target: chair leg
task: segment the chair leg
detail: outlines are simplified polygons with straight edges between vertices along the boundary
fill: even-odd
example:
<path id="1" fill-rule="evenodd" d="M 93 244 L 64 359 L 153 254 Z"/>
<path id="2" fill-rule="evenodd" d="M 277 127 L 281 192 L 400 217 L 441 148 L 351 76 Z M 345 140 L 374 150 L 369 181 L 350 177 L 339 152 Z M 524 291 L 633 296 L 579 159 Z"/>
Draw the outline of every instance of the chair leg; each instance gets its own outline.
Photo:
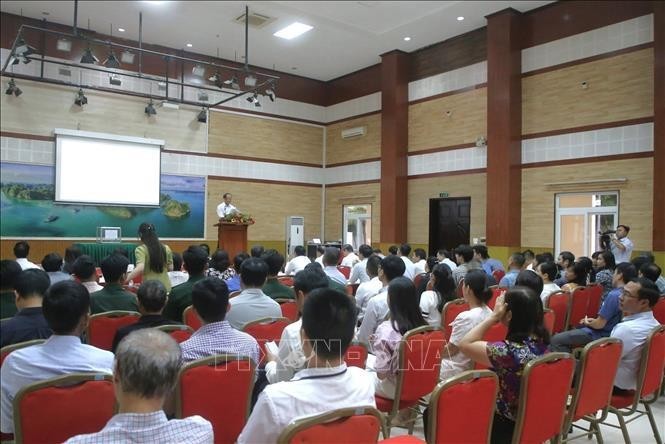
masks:
<path id="1" fill-rule="evenodd" d="M 644 407 L 645 407 L 650 424 L 657 444 L 663 444 L 662 440 L 659 433 L 655 419 L 653 415 L 653 412 L 649 403 L 643 403 Z"/>
<path id="2" fill-rule="evenodd" d="M 595 431 L 596 439 L 598 444 L 604 444 L 604 442 L 599 424 L 600 423 L 596 421 L 592 423 L 592 426 Z"/>
<path id="3" fill-rule="evenodd" d="M 617 411 L 615 413 L 617 417 L 622 433 L 624 440 L 624 444 L 631 444 L 630 436 L 629 436 L 626 423 L 621 413 Z"/>

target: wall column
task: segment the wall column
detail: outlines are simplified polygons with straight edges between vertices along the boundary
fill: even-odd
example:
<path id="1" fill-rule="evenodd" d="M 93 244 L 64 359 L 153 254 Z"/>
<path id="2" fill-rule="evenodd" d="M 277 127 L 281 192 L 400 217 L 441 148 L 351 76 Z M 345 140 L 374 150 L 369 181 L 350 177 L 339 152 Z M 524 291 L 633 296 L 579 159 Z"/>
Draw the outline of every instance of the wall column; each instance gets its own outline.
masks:
<path id="1" fill-rule="evenodd" d="M 661 168 L 665 163 L 665 2 L 653 2 L 654 12 L 653 23 L 654 27 L 654 149 L 653 166 L 654 170 L 653 179 L 653 250 L 660 267 L 665 269 L 665 176 Z"/>
<path id="2" fill-rule="evenodd" d="M 390 244 L 407 242 L 407 209 L 408 163 L 407 159 L 408 143 L 408 91 L 409 57 L 407 53 L 396 50 L 382 55 L 381 72 L 382 97 L 381 130 L 381 189 L 380 193 L 381 203 L 380 222 L 381 244 Z"/>
<path id="3" fill-rule="evenodd" d="M 487 93 L 487 190 L 486 239 L 491 255 L 505 261 L 513 250 L 519 249 L 521 242 L 521 98 L 521 64 L 520 23 L 521 13 L 513 9 L 505 9 L 487 17 L 487 68 L 488 72 Z"/>

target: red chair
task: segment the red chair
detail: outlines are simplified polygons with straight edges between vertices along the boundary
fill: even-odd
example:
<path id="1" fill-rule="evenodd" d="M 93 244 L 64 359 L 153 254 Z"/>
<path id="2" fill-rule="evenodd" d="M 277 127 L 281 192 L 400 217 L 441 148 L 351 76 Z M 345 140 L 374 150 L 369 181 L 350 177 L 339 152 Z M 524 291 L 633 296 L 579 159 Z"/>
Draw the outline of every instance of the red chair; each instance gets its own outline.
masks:
<path id="1" fill-rule="evenodd" d="M 394 399 L 385 398 L 378 395 L 375 396 L 377 408 L 381 411 L 386 413 L 387 425 L 387 436 L 390 436 L 391 422 L 397 415 L 400 410 L 417 406 L 420 398 L 432 392 L 439 380 L 439 374 L 445 341 L 442 330 L 428 326 L 424 326 L 406 332 L 399 346 L 398 353 L 399 366 L 396 378 L 396 387 Z M 409 434 L 413 434 L 413 421 L 409 426 Z"/>
<path id="2" fill-rule="evenodd" d="M 297 321 L 299 317 L 299 313 L 298 308 L 295 301 L 291 299 L 276 299 L 275 301 L 279 303 L 281 311 L 283 317 L 288 319 L 292 322 Z"/>
<path id="3" fill-rule="evenodd" d="M 192 305 L 186 307 L 183 313 L 183 323 L 191 328 L 196 331 L 202 326 L 202 322 L 198 316 L 193 309 Z"/>
<path id="4" fill-rule="evenodd" d="M 452 331 L 450 325 L 460 313 L 464 312 L 469 310 L 469 305 L 462 299 L 456 299 L 445 304 L 442 311 L 441 322 L 441 328 L 444 334 L 445 341 L 449 341 Z"/>
<path id="5" fill-rule="evenodd" d="M 573 427 L 583 429 L 585 435 L 596 434 L 598 442 L 603 442 L 599 424 L 606 419 L 612 393 L 614 380 L 621 356 L 622 344 L 620 340 L 613 338 L 601 338 L 586 345 L 582 351 L 579 362 L 579 371 L 577 381 L 573 390 L 574 394 L 561 432 L 565 440 L 572 440 L 584 435 L 567 437 L 569 430 Z M 588 430 L 574 423 L 582 419 L 590 423 Z M 601 416 L 596 415 L 600 410 Z"/>
<path id="6" fill-rule="evenodd" d="M 575 361 L 569 353 L 550 353 L 531 361 L 525 366 L 521 380 L 519 405 L 516 417 L 516 423 L 512 440 L 512 444 L 523 443 L 541 443 L 545 441 L 557 442 L 563 424 L 566 411 L 566 404 L 572 381 L 575 365 Z"/>
<path id="7" fill-rule="evenodd" d="M 93 315 L 90 317 L 88 326 L 86 331 L 87 343 L 101 349 L 110 351 L 116 333 L 119 328 L 136 323 L 140 317 L 140 313 L 131 311 L 110 311 Z"/>
<path id="8" fill-rule="evenodd" d="M 555 322 L 556 322 L 556 319 L 554 311 L 550 309 L 544 309 L 544 325 L 550 334 L 551 335 L 553 335 Z"/>
<path id="9" fill-rule="evenodd" d="M 553 332 L 555 334 L 565 330 L 567 318 L 568 308 L 570 301 L 570 293 L 563 291 L 558 291 L 551 294 L 547 300 L 545 308 L 551 309 L 555 315 L 555 320 Z"/>
<path id="10" fill-rule="evenodd" d="M 289 287 L 293 287 L 294 283 L 294 279 L 293 276 L 278 276 L 277 278 L 279 283 L 281 283 L 281 284 Z"/>
<path id="11" fill-rule="evenodd" d="M 586 316 L 596 318 L 600 309 L 602 296 L 603 292 L 603 287 L 598 284 L 592 284 L 586 287 L 589 291 L 589 300 L 587 309 Z"/>
<path id="12" fill-rule="evenodd" d="M 479 371 L 466 371 L 454 377 L 441 382 L 433 392 L 429 402 L 428 433 L 432 443 L 480 443 L 489 442 L 498 388 L 498 379 L 495 373 L 487 370 Z M 468 414 L 473 410 L 473 415 Z"/>
<path id="13" fill-rule="evenodd" d="M 269 317 L 256 320 L 248 323 L 243 326 L 242 330 L 256 339 L 260 347 L 261 363 L 265 362 L 265 345 L 267 342 L 274 341 L 278 344 L 281 338 L 282 332 L 286 326 L 292 322 L 288 319 L 283 317 L 279 318 L 273 318 Z"/>
<path id="14" fill-rule="evenodd" d="M 419 289 L 423 279 L 429 279 L 429 277 L 428 273 L 420 273 L 414 277 L 414 285 L 416 289 Z"/>
<path id="15" fill-rule="evenodd" d="M 625 443 L 631 443 L 626 424 L 644 415 L 648 416 L 656 443 L 663 444 L 661 440 L 651 406 L 658 399 L 660 386 L 665 368 L 665 326 L 661 325 L 651 332 L 642 351 L 636 386 L 636 391 L 621 395 L 612 395 L 609 410 L 617 416 L 619 427 L 603 421 L 604 425 L 621 429 Z M 645 407 L 644 411 L 638 410 L 639 403 Z M 634 415 L 638 415 L 626 421 L 625 417 Z"/>
<path id="16" fill-rule="evenodd" d="M 277 444 L 342 443 L 377 443 L 380 431 L 384 429 L 383 415 L 375 408 L 368 406 L 367 407 L 347 408 L 334 410 L 324 413 L 294 420 L 282 431 L 277 439 Z"/>
<path id="17" fill-rule="evenodd" d="M 344 360 L 347 366 L 352 366 L 361 368 L 365 370 L 368 353 L 366 345 L 362 343 L 357 342 L 353 342 L 347 349 L 346 354 L 345 352 Z"/>
<path id="18" fill-rule="evenodd" d="M 660 299 L 658 301 L 654 307 L 652 308 L 653 314 L 656 319 L 660 324 L 665 325 L 665 295 L 661 295 Z"/>
<path id="19" fill-rule="evenodd" d="M 340 265 L 338 265 L 337 268 L 344 276 L 347 280 L 349 279 L 351 271 L 351 267 Z"/>
<path id="20" fill-rule="evenodd" d="M 345 286 L 346 292 L 347 295 L 352 297 L 355 296 L 355 295 L 360 284 L 358 283 L 354 283 L 356 284 L 349 284 Z"/>
<path id="21" fill-rule="evenodd" d="M 489 300 L 487 304 L 489 308 L 493 310 L 496 303 L 496 300 L 502 295 L 506 293 L 507 289 L 508 288 L 499 288 L 497 285 L 496 287 L 492 287 L 492 296 L 490 300 Z"/>
<path id="22" fill-rule="evenodd" d="M 497 284 L 498 284 L 505 275 L 505 271 L 503 270 L 497 269 L 492 272 L 492 276 L 493 276 Z"/>
<path id="23" fill-rule="evenodd" d="M 458 284 L 456 288 L 456 296 L 459 298 L 463 298 L 463 293 L 464 279 L 462 278 Z"/>
<path id="24" fill-rule="evenodd" d="M 255 367 L 251 358 L 242 356 L 222 354 L 197 360 L 184 365 L 179 372 L 176 388 L 176 418 L 183 418 L 194 415 L 200 415 L 212 423 L 215 443 L 235 443 L 246 422 L 250 412 L 251 399 L 255 377 Z"/>
<path id="25" fill-rule="evenodd" d="M 568 307 L 566 329 L 574 329 L 578 327 L 580 322 L 584 317 L 588 311 L 588 308 L 592 291 L 585 287 L 581 286 L 574 289 L 571 295 L 571 301 Z M 593 316 L 594 318 L 597 314 L 597 311 Z"/>
<path id="26" fill-rule="evenodd" d="M 155 328 L 164 332 L 168 333 L 176 342 L 181 343 L 187 340 L 191 337 L 194 332 L 192 328 L 186 325 L 163 325 L 155 327 Z"/>
<path id="27" fill-rule="evenodd" d="M 9 354 L 14 351 L 22 348 L 43 343 L 46 339 L 36 339 L 34 340 L 26 341 L 5 346 L 0 349 L 0 367 L 4 361 Z"/>
<path id="28" fill-rule="evenodd" d="M 97 432 L 103 428 L 116 412 L 116 406 L 112 375 L 101 373 L 77 373 L 57 377 L 25 386 L 16 395 L 13 402 L 14 422 L 14 434 L 17 443 L 29 444 L 34 443 L 38 444 L 61 443 L 76 435 Z"/>

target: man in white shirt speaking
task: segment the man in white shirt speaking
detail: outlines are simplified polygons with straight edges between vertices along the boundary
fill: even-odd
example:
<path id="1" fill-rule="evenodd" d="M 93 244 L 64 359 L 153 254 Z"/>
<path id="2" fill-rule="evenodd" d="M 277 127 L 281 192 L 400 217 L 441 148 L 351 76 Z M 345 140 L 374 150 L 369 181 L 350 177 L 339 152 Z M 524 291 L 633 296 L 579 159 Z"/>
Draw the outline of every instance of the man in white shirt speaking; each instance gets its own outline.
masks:
<path id="1" fill-rule="evenodd" d="M 238 210 L 235 206 L 231 204 L 232 198 L 232 194 L 227 192 L 223 194 L 223 202 L 217 206 L 217 213 L 218 217 L 222 218 L 232 214 L 235 212 L 238 212 Z"/>

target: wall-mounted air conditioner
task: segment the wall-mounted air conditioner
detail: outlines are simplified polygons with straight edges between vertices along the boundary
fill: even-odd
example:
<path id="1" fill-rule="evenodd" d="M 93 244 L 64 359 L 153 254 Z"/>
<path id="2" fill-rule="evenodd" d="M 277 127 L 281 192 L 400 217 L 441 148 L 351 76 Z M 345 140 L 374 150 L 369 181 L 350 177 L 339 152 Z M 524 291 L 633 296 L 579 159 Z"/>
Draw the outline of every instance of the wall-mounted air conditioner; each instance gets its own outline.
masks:
<path id="1" fill-rule="evenodd" d="M 366 126 L 361 126 L 359 127 L 348 128 L 343 130 L 342 130 L 341 134 L 343 139 L 348 139 L 350 138 L 364 136 L 366 133 Z"/>

